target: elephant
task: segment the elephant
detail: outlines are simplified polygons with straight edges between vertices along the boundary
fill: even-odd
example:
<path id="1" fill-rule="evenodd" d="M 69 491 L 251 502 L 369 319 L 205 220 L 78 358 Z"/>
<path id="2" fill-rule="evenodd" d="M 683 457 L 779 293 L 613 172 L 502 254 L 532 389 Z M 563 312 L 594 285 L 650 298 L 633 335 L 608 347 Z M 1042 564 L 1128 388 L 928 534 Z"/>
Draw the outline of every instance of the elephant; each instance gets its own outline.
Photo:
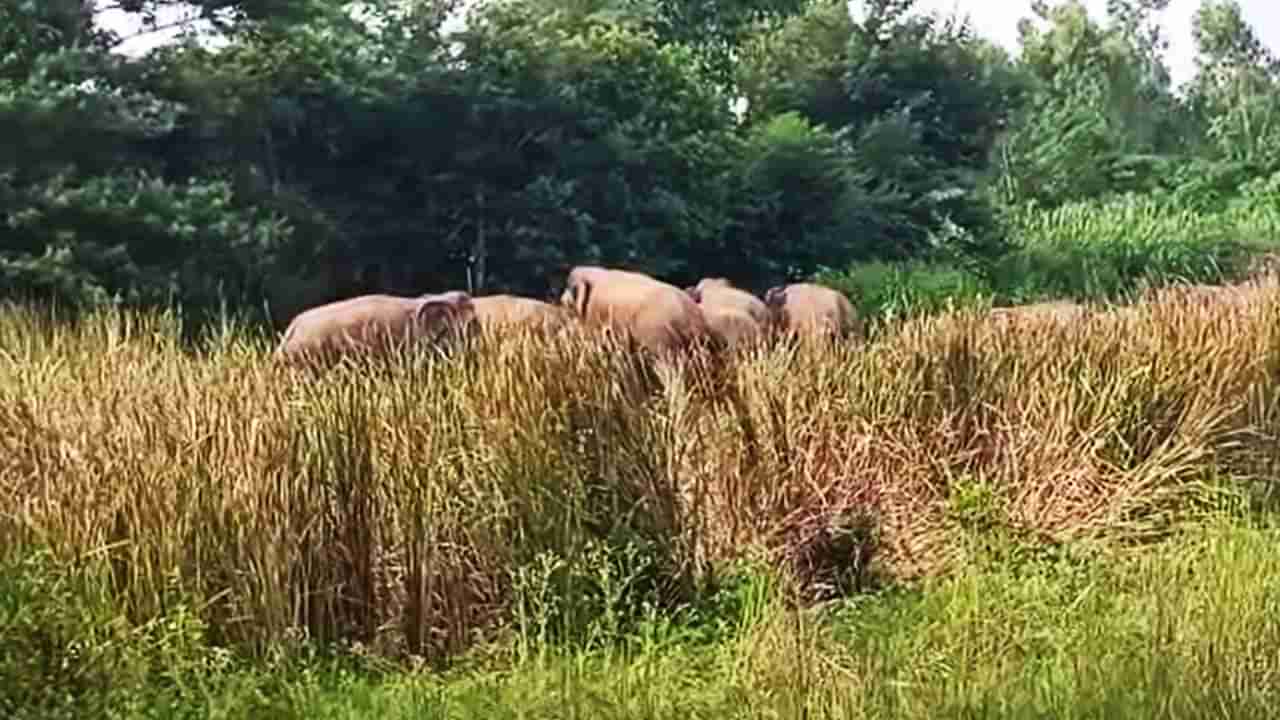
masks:
<path id="1" fill-rule="evenodd" d="M 568 325 L 572 318 L 568 310 L 558 305 L 531 298 L 507 294 L 496 294 L 472 298 L 476 318 L 483 331 L 511 330 L 524 328 L 551 334 L 557 333 Z"/>
<path id="2" fill-rule="evenodd" d="M 1261 286 L 1257 282 L 1225 285 L 1203 284 L 1178 284 L 1166 286 L 1149 291 L 1144 298 L 1149 302 L 1177 302 L 1205 306 L 1224 306 L 1228 305 L 1241 306 L 1247 305 L 1256 299 Z"/>
<path id="3" fill-rule="evenodd" d="M 463 335 L 474 330 L 476 310 L 469 292 L 454 291 L 411 297 L 376 294 L 359 296 L 307 309 L 293 318 L 276 350 L 276 358 L 292 364 L 307 359 L 331 358 L 351 353 L 387 352 L 400 342 L 438 344 L 451 335 Z"/>
<path id="4" fill-rule="evenodd" d="M 586 326 L 613 330 L 649 353 L 661 364 L 687 359 L 702 381 L 694 384 L 696 397 L 714 404 L 723 403 L 732 408 L 744 436 L 748 466 L 753 466 L 759 456 L 758 434 L 727 353 L 728 345 L 712 327 L 701 306 L 684 290 L 641 273 L 590 265 L 579 265 L 570 269 L 560 303 L 572 309 Z M 741 312 L 742 317 L 750 321 L 749 315 Z"/>
<path id="5" fill-rule="evenodd" d="M 736 348 L 757 343 L 764 338 L 769 327 L 770 314 L 768 309 L 762 301 L 750 293 L 734 287 L 725 278 L 705 278 L 696 285 L 686 288 L 685 292 L 695 301 L 703 312 L 712 331 L 726 347 Z"/>
<path id="6" fill-rule="evenodd" d="M 587 326 L 609 329 L 620 333 L 657 356 L 666 357 L 702 346 L 712 348 L 722 345 L 712 332 L 704 315 L 697 303 L 679 288 L 641 273 L 590 265 L 578 265 L 570 269 L 559 304 L 569 309 Z"/>
<path id="7" fill-rule="evenodd" d="M 777 331 L 787 335 L 796 335 L 804 338 L 834 340 L 852 336 L 861 337 L 864 329 L 862 322 L 848 298 L 841 292 L 814 283 L 794 283 L 783 286 L 774 286 L 765 293 L 764 302 L 771 312 L 771 324 Z"/>
<path id="8" fill-rule="evenodd" d="M 1056 300 L 1017 306 L 992 308 L 991 315 L 998 327 L 1006 328 L 1025 323 L 1038 324 L 1048 322 L 1065 323 L 1083 320 L 1086 315 L 1086 308 L 1075 302 L 1063 300 Z"/>
<path id="9" fill-rule="evenodd" d="M 713 335 L 728 349 L 734 349 L 752 346 L 764 340 L 767 326 L 756 321 L 750 314 L 737 308 L 715 305 L 699 305 Z"/>
<path id="10" fill-rule="evenodd" d="M 695 286 L 686 288 L 686 292 L 702 307 L 728 307 L 744 312 L 762 326 L 771 321 L 769 309 L 764 302 L 751 293 L 733 286 L 726 278 L 712 277 L 701 279 Z"/>

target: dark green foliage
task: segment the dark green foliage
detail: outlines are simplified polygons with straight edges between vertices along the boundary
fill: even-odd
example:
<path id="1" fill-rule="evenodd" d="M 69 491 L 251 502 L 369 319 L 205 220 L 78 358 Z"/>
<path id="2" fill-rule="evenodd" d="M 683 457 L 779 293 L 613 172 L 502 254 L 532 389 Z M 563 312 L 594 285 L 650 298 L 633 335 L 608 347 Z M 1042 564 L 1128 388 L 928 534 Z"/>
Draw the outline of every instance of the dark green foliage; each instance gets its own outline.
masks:
<path id="1" fill-rule="evenodd" d="M 678 45 L 662 45 L 651 35 L 629 24 L 536 13 L 537 7 L 496 5 L 473 18 L 473 28 L 462 35 L 462 59 L 468 68 L 469 96 L 475 99 L 453 156 L 440 170 L 447 178 L 447 191 L 455 194 L 456 226 L 472 244 L 483 226 L 492 285 L 532 293 L 545 292 L 575 262 L 599 262 L 640 267 L 659 275 L 683 275 L 698 241 L 714 236 L 722 225 L 720 189 L 733 159 L 732 119 L 725 96 L 698 74 L 692 53 Z"/>
<path id="2" fill-rule="evenodd" d="M 816 3 L 809 15 L 798 17 L 758 41 L 741 76 L 753 113 L 765 123 L 778 113 L 795 112 L 839 134 L 847 145 L 846 156 L 860 171 L 857 186 L 886 200 L 870 213 L 845 215 L 852 223 L 843 240 L 858 243 L 857 258 L 903 259 L 925 255 L 942 243 L 966 253 L 991 254 L 1001 251 L 989 200 L 979 192 L 981 176 L 988 165 L 990 150 L 1007 119 L 1020 104 L 1024 87 L 1013 65 L 997 50 L 974 36 L 967 26 L 906 14 L 912 3 L 872 2 L 868 17 L 860 24 L 848 20 L 842 3 Z"/>
<path id="3" fill-rule="evenodd" d="M 691 3 L 680 0 L 488 0 L 470 8 L 466 29 L 445 37 L 441 24 L 457 4 L 449 0 L 367 2 L 360 16 L 321 0 L 203 0 L 194 6 L 226 39 L 216 51 L 184 42 L 129 60 L 109 52 L 120 38 L 94 25 L 94 13 L 80 0 L 12 2 L 0 7 L 0 137 L 23 138 L 0 147 L 0 293 L 82 306 L 114 301 L 137 305 L 180 303 L 197 317 L 225 306 L 282 321 L 302 307 L 362 292 L 420 293 L 453 287 L 552 296 L 571 264 L 599 263 L 640 269 L 680 285 L 718 274 L 756 291 L 832 268 L 851 269 L 856 280 L 825 279 L 881 298 L 904 297 L 888 267 L 947 278 L 953 268 L 1005 297 L 1118 291 L 1142 279 L 1191 275 L 1211 279 L 1238 266 L 1224 239 L 1187 235 L 1167 247 L 1154 240 L 1106 251 L 1026 242 L 1056 231 L 1033 215 L 1084 201 L 1109 218 L 1114 197 L 1136 193 L 1173 212 L 1227 213 L 1246 184 L 1280 171 L 1278 67 L 1231 2 L 1210 2 L 1196 17 L 1202 71 L 1182 95 L 1172 91 L 1149 1 L 1118 0 L 1109 6 L 1117 21 L 1105 27 L 1078 3 L 1038 4 L 1014 58 L 952 19 L 921 15 L 913 0 L 876 0 L 855 20 L 842 0 Z M 167 0 L 130 0 L 118 9 L 150 21 L 175 4 Z M 1265 223 L 1244 243 L 1257 250 L 1277 240 Z M 1204 263 L 1194 257 L 1202 239 L 1213 247 Z"/>
<path id="4" fill-rule="evenodd" d="M 237 208 L 227 183 L 190 181 L 176 186 L 140 173 L 89 178 L 73 185 L 59 176 L 26 196 L 26 207 L 11 217 L 9 251 L 0 258 L 0 275 L 15 292 L 71 303 L 107 300 L 113 293 L 126 303 L 155 305 L 173 302 L 211 310 L 223 301 L 244 307 L 263 297 L 290 231 L 281 220 L 255 208 Z M 58 237 L 58 245 L 41 245 L 40 238 Z"/>

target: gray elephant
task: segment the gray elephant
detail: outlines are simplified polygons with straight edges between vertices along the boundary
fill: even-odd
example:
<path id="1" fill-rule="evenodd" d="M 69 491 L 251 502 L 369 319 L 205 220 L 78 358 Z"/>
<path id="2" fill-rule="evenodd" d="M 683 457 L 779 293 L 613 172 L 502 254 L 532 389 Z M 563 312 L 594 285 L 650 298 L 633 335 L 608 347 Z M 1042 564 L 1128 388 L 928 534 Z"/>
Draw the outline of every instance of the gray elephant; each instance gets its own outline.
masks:
<path id="1" fill-rule="evenodd" d="M 765 293 L 764 302 L 771 312 L 771 322 L 778 333 L 807 339 L 834 340 L 849 337 L 861 337 L 864 332 L 864 326 L 852 304 L 844 294 L 830 288 L 811 283 L 794 283 L 783 286 L 772 287 Z"/>
<path id="2" fill-rule="evenodd" d="M 761 300 L 750 293 L 732 286 L 726 278 L 705 278 L 696 285 L 686 288 L 686 292 L 701 308 L 712 331 L 727 347 L 738 348 L 755 344 L 763 340 L 770 328 L 770 314 L 767 307 Z"/>
<path id="3" fill-rule="evenodd" d="M 1074 302 L 1063 300 L 1032 303 L 1026 305 L 992 308 L 990 314 L 997 327 L 1003 328 L 1024 327 L 1047 323 L 1065 323 L 1081 321 L 1086 315 L 1086 307 Z"/>
<path id="4" fill-rule="evenodd" d="M 669 356 L 690 350 L 697 346 L 714 347 L 719 345 L 698 305 L 681 289 L 638 272 L 583 265 L 572 268 L 568 275 L 565 289 L 560 298 L 560 303 L 570 310 L 589 327 L 608 328 L 625 336 L 659 356 Z"/>
<path id="5" fill-rule="evenodd" d="M 770 311 L 764 302 L 751 293 L 733 286 L 726 278 L 715 277 L 703 279 L 685 291 L 702 307 L 712 306 L 732 308 L 745 313 L 762 326 L 770 321 Z"/>
<path id="6" fill-rule="evenodd" d="M 474 330 L 475 309 L 471 296 L 462 290 L 406 297 L 381 294 L 364 295 L 311 308 L 300 313 L 290 322 L 276 351 L 277 358 L 291 364 L 314 360 L 330 360 L 343 355 L 387 352 L 400 343 L 433 345 Z"/>
<path id="7" fill-rule="evenodd" d="M 508 294 L 497 294 L 472 298 L 476 318 L 481 329 L 486 332 L 501 332 L 524 329 L 551 334 L 557 333 L 568 326 L 573 319 L 569 311 L 564 307 L 532 298 Z"/>
<path id="8" fill-rule="evenodd" d="M 1167 302 L 1186 303 L 1203 307 L 1222 306 L 1245 306 L 1258 299 L 1262 285 L 1255 282 L 1243 282 L 1245 283 L 1223 285 L 1211 284 L 1174 284 L 1149 290 L 1143 299 L 1147 302 Z"/>

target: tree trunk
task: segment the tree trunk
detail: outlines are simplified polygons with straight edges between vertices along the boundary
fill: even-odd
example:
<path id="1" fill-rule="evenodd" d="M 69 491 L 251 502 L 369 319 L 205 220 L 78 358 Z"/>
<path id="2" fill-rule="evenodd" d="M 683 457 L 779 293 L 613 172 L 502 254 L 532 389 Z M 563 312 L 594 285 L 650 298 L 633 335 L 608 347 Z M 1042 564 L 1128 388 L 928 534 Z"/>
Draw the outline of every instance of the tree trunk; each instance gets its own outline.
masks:
<path id="1" fill-rule="evenodd" d="M 471 261 L 473 272 L 474 291 L 482 291 L 486 286 L 487 252 L 486 224 L 484 215 L 485 209 L 485 199 L 483 189 L 477 189 L 476 196 L 478 215 L 476 229 L 476 235 L 471 254 Z"/>

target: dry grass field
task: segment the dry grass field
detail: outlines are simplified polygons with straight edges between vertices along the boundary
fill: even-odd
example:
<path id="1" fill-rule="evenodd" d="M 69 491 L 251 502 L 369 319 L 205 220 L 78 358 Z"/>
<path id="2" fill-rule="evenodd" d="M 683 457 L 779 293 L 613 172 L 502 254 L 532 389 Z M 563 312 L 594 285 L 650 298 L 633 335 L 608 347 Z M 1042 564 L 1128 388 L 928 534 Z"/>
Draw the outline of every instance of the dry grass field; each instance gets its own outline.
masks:
<path id="1" fill-rule="evenodd" d="M 852 717 L 892 708 L 910 717 L 1004 686 L 1029 666 L 1005 664 L 1010 647 L 989 642 L 1069 621 L 1104 626 L 1151 601 L 1142 585 L 1167 588 L 1159 602 L 1185 602 L 1177 629 L 1218 624 L 1223 638 L 1194 640 L 1179 672 L 1241 684 L 1251 702 L 1271 702 L 1259 683 L 1277 669 L 1274 660 L 1216 667 L 1201 654 L 1280 635 L 1268 608 L 1278 602 L 1273 552 L 1239 561 L 1262 580 L 1230 592 L 1252 605 L 1193 609 L 1240 578 L 1181 574 L 1186 554 L 1162 565 L 1154 561 L 1226 508 L 1235 518 L 1266 516 L 1280 443 L 1280 285 L 1268 280 L 1245 288 L 1238 302 L 1205 302 L 1203 293 L 1166 291 L 1130 308 L 1091 308 L 1070 323 L 1046 316 L 1009 324 L 970 310 L 905 322 L 867 343 L 832 351 L 774 347 L 735 360 L 730 374 L 743 403 L 726 403 L 677 371 L 655 382 L 614 348 L 591 338 L 489 340 L 452 354 L 424 354 L 387 366 L 353 364 L 316 377 L 271 364 L 269 342 L 230 328 L 193 349 L 180 344 L 170 317 L 103 312 L 72 326 L 50 324 L 36 312 L 13 307 L 0 314 L 0 543 L 12 563 L 39 551 L 56 572 L 74 572 L 83 593 L 108 599 L 128 627 L 146 627 L 181 603 L 197 616 L 211 643 L 261 658 L 302 639 L 351 643 L 378 657 L 461 658 L 511 633 L 550 642 L 590 631 L 630 636 L 667 610 L 702 606 L 748 566 L 769 568 L 776 609 L 714 658 L 667 654 L 648 691 L 661 699 L 676 667 L 756 690 L 781 682 L 761 703 L 820 703 L 809 716 Z M 1063 605 L 1027 603 L 1020 565 L 984 566 L 991 553 L 1044 555 L 1086 547 L 1119 554 L 1099 572 L 1116 590 Z M 826 649 L 869 615 L 818 631 L 790 625 L 796 609 L 912 584 L 943 589 L 894 608 L 950 618 L 927 631 L 901 618 Z M 995 662 L 947 669 L 885 664 L 961 651 Z M 1198 553 L 1270 543 L 1257 528 L 1194 543 Z M 611 665 L 578 668 L 579 681 L 606 685 L 637 670 L 616 657 Z M 1124 678 L 1076 666 L 1080 676 L 1051 685 L 1071 699 L 1082 685 Z M 894 673 L 936 680 L 912 694 L 869 681 Z M 1102 654 L 1116 649 L 1075 624 L 1067 633 Z M 542 665 L 527 665 L 522 693 L 535 698 Z M 970 615 L 956 617 L 944 599 L 963 596 Z M 1151 644 L 1151 660 L 1183 657 Z M 978 684 L 947 689 L 956 672 Z M 753 661 L 750 682 L 729 669 Z M 677 702 L 650 716 L 688 714 Z M 1174 628 L 1164 613 L 1150 629 Z"/>

